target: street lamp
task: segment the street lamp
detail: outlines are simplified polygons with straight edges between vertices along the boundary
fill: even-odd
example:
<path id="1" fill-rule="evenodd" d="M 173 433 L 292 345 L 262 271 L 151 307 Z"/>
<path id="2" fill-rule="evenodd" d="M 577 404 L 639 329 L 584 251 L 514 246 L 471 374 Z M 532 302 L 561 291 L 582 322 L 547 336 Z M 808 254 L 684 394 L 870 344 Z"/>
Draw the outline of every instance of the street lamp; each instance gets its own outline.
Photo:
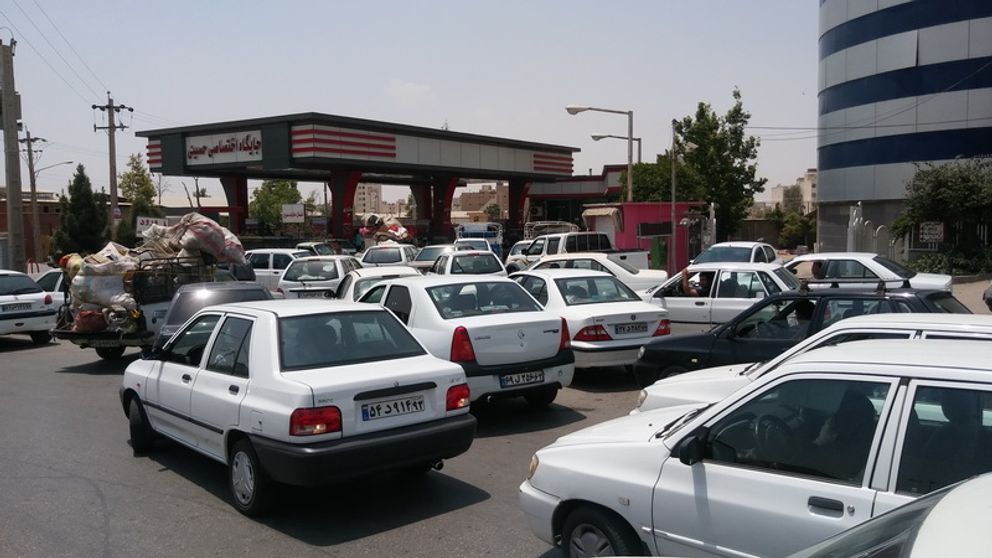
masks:
<path id="1" fill-rule="evenodd" d="M 632 203 L 633 199 L 632 181 L 633 153 L 633 110 L 621 110 L 592 107 L 581 105 L 567 105 L 565 108 L 570 115 L 576 115 L 582 112 L 589 111 L 603 112 L 626 115 L 628 119 L 628 134 L 626 138 L 628 143 L 627 180 L 627 201 Z"/>
<path id="2" fill-rule="evenodd" d="M 42 257 L 40 243 L 40 227 L 38 206 L 37 201 L 36 180 L 39 173 L 44 170 L 67 164 L 73 164 L 75 161 L 65 161 L 56 163 L 37 169 L 32 169 L 30 186 L 31 198 L 32 226 L 32 235 L 34 250 L 34 258 L 37 263 Z M 29 166 L 33 167 L 33 160 Z"/>
<path id="3" fill-rule="evenodd" d="M 592 134 L 591 137 L 594 141 L 599 141 L 603 139 L 610 138 L 616 139 L 627 140 L 628 138 L 624 136 L 613 135 L 609 134 Z M 637 143 L 637 163 L 639 164 L 642 162 L 641 139 L 642 138 L 636 137 L 632 140 Z"/>

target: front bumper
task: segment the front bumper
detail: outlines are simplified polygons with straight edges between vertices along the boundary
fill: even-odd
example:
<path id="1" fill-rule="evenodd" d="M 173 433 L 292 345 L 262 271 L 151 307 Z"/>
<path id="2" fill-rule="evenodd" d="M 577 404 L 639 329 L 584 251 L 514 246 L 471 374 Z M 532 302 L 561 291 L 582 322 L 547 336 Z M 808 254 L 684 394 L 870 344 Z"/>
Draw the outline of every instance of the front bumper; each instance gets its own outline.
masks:
<path id="1" fill-rule="evenodd" d="M 371 434 L 312 444 L 295 444 L 257 436 L 249 436 L 265 471 L 277 482 L 302 486 L 314 486 L 384 471 L 427 464 L 443 459 L 452 458 L 468 450 L 472 443 L 476 427 L 476 417 L 466 414 Z"/>
<path id="2" fill-rule="evenodd" d="M 524 514 L 529 527 L 538 538 L 551 545 L 556 545 L 552 519 L 555 511 L 560 502 L 559 498 L 537 489 L 526 479 L 519 487 L 519 504 Z"/>
<path id="3" fill-rule="evenodd" d="M 38 331 L 50 331 L 56 324 L 56 310 L 41 311 L 26 312 L 15 314 L 9 314 L 0 316 L 0 334 L 23 333 L 28 333 Z"/>

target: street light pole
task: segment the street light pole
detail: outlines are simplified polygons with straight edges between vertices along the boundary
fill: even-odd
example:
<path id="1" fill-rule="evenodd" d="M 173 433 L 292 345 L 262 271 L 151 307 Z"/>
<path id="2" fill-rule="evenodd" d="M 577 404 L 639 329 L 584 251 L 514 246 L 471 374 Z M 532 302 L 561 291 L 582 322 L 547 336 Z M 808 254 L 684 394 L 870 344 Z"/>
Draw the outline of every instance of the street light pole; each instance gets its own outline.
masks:
<path id="1" fill-rule="evenodd" d="M 671 275 L 675 273 L 676 261 L 675 255 L 676 237 L 676 224 L 675 220 L 676 216 L 676 165 L 677 161 L 676 146 L 676 125 L 677 121 L 673 118 L 672 123 L 672 145 L 670 154 L 671 158 L 671 203 L 670 212 L 671 234 L 671 248 L 668 250 L 670 263 L 669 267 Z"/>
<path id="2" fill-rule="evenodd" d="M 603 139 L 610 138 L 626 140 L 629 139 L 625 136 L 621 136 L 609 134 L 592 134 L 591 137 L 594 141 L 598 141 Z M 642 138 L 634 137 L 633 140 L 637 145 L 637 162 L 638 164 L 642 163 L 642 155 L 641 142 Z"/>
<path id="3" fill-rule="evenodd" d="M 578 105 L 567 105 L 566 110 L 569 114 L 574 115 L 587 111 L 593 111 L 627 115 L 628 119 L 628 134 L 626 138 L 628 142 L 627 175 L 627 194 L 626 198 L 629 203 L 633 201 L 632 179 L 633 161 L 633 110 L 622 110 L 601 108 Z"/>

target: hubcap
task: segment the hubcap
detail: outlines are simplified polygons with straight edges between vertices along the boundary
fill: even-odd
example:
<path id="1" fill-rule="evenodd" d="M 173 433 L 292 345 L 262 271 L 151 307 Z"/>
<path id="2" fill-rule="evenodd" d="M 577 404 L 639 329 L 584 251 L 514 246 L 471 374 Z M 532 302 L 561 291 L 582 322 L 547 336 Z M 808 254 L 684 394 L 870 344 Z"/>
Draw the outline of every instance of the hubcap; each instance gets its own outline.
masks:
<path id="1" fill-rule="evenodd" d="M 240 504 L 247 505 L 252 500 L 255 487 L 255 477 L 253 467 L 249 456 L 243 452 L 238 452 L 234 457 L 231 464 L 232 474 L 232 487 L 234 495 Z"/>
<path id="2" fill-rule="evenodd" d="M 615 555 L 609 540 L 603 532 L 595 526 L 588 524 L 581 524 L 574 529 L 569 543 L 569 555 L 573 558 L 611 556 Z"/>

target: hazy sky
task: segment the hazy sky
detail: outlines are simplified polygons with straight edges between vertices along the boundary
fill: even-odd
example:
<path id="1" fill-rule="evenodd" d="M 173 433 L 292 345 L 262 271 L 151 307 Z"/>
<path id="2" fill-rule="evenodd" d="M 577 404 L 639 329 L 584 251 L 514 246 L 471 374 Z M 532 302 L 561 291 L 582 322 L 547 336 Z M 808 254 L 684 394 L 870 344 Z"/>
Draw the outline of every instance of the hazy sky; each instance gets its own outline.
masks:
<path id="1" fill-rule="evenodd" d="M 24 121 L 33 134 L 49 140 L 38 167 L 65 161 L 82 162 L 97 189 L 108 184 L 107 137 L 92 126 L 105 124 L 104 115 L 89 107 L 106 102 L 105 90 L 136 111 L 123 122 L 133 127 L 118 134 L 118 169 L 132 152 L 144 153 L 144 143 L 132 134 L 137 130 L 311 111 L 435 127 L 447 124 L 452 130 L 580 147 L 575 159 L 576 173 L 599 172 L 604 164 L 626 162 L 626 145 L 620 140 L 591 141 L 590 133 L 627 134 L 624 116 L 595 113 L 568 116 L 563 106 L 573 103 L 634 111 L 635 136 L 643 137 L 644 159 L 650 160 L 671 144 L 670 120 L 693 112 L 698 101 L 710 102 L 720 113 L 730 106 L 732 87 L 739 86 L 754 126 L 816 126 L 817 4 L 814 0 L 558 1 L 519 0 L 467 1 L 235 1 L 10 0 L 0 3 L 0 38 L 16 37 L 15 73 Z M 816 162 L 814 133 L 754 130 L 755 135 L 767 133 L 759 154 L 759 172 L 772 185 L 791 182 Z M 72 176 L 71 164 L 41 171 L 39 188 L 60 191 Z M 170 178 L 170 196 L 183 195 L 179 178 Z M 200 181 L 218 195 L 219 185 Z M 28 185 L 26 164 L 22 166 L 22 183 Z M 387 199 L 406 194 L 392 189 Z"/>

